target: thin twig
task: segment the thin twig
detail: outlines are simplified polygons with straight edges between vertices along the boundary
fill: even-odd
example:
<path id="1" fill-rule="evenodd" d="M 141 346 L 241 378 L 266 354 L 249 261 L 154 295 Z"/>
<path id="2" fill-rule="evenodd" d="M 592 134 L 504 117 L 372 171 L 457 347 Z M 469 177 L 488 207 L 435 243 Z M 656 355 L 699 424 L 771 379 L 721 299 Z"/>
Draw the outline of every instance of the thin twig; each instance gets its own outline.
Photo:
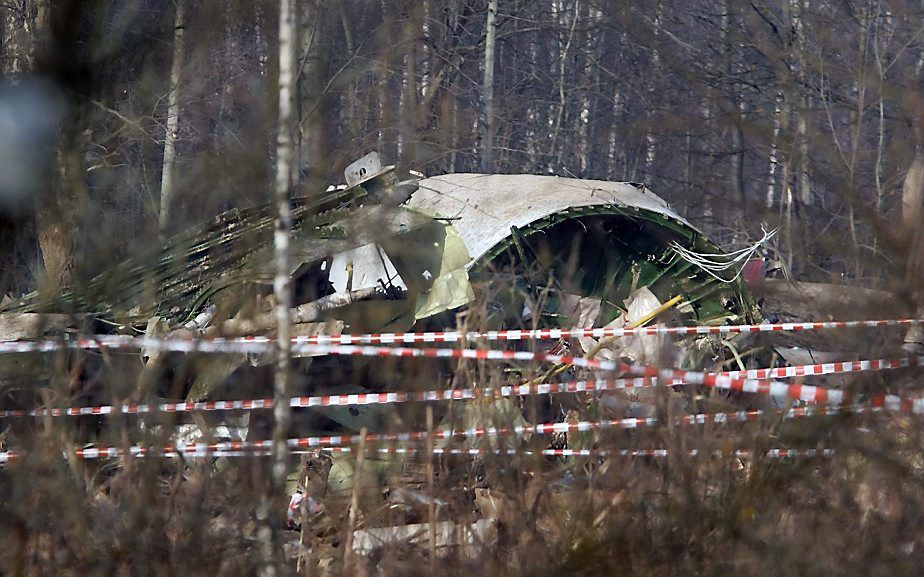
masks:
<path id="1" fill-rule="evenodd" d="M 359 502 L 362 480 L 362 470 L 365 458 L 366 440 L 368 432 L 367 428 L 363 427 L 360 432 L 360 438 L 357 450 L 356 466 L 354 470 L 353 479 L 353 483 L 346 538 L 344 548 L 343 574 L 349 575 L 353 562 L 353 540 L 359 506 Z"/>
<path id="2" fill-rule="evenodd" d="M 429 543 L 429 562 L 431 575 L 434 575 L 436 570 L 436 507 L 434 487 L 434 469 L 433 436 L 434 423 L 432 405 L 428 405 L 426 409 L 427 435 L 426 441 L 428 458 L 427 461 L 428 505 Z"/>

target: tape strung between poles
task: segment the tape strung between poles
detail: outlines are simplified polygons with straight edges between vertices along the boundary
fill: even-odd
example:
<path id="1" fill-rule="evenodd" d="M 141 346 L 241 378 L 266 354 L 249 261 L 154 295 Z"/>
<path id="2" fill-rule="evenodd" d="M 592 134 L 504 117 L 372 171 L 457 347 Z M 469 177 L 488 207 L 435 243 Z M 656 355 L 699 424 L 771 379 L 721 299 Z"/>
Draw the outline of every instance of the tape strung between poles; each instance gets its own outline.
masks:
<path id="1" fill-rule="evenodd" d="M 432 455 L 525 455 L 530 456 L 534 455 L 566 457 L 607 457 L 612 456 L 665 458 L 677 453 L 664 449 L 545 449 L 536 451 L 515 449 L 495 449 L 433 448 Z M 738 449 L 731 451 L 716 450 L 710 452 L 691 449 L 679 453 L 693 457 L 703 455 L 710 455 L 718 457 L 727 456 L 746 458 L 762 454 L 769 458 L 816 457 L 829 457 L 835 454 L 834 449 L 784 449 L 774 448 L 759 453 L 748 449 Z M 372 450 L 382 454 L 426 454 L 427 450 L 416 447 L 380 447 Z M 323 447 L 319 451 L 334 453 L 353 453 L 353 447 Z"/>
<path id="2" fill-rule="evenodd" d="M 666 449 L 546 449 L 539 450 L 460 448 L 433 448 L 430 454 L 453 456 L 513 455 L 557 457 L 629 457 L 666 458 L 676 453 Z M 708 452 L 691 449 L 680 453 L 690 457 L 703 456 L 749 458 L 760 455 L 769 458 L 830 457 L 835 454 L 835 449 L 785 449 L 775 448 L 760 452 L 747 449 L 737 449 L 732 451 L 718 450 Z M 271 452 L 267 450 L 241 451 L 216 451 L 201 455 L 191 455 L 175 452 L 158 454 L 166 458 L 204 458 L 267 457 L 271 456 Z M 380 454 L 403 455 L 418 455 L 427 453 L 426 449 L 415 447 L 376 447 L 366 450 Z M 303 449 L 290 451 L 291 455 L 308 454 L 319 452 L 345 454 L 354 453 L 352 447 L 321 447 L 314 450 Z M 10 452 L 5 463 L 23 458 L 22 454 Z"/>
<path id="3" fill-rule="evenodd" d="M 290 407 L 297 408 L 395 404 L 409 402 L 427 402 L 525 396 L 565 393 L 600 392 L 649 387 L 658 384 L 657 376 L 604 380 L 584 380 L 555 383 L 511 385 L 487 389 L 470 388 L 403 392 L 365 393 L 292 397 Z M 712 373 L 706 375 L 727 376 L 734 380 L 727 386 L 722 382 L 711 386 L 773 396 L 777 398 L 838 404 L 844 401 L 843 392 L 819 386 L 770 382 L 761 382 L 767 379 L 796 377 L 905 368 L 924 365 L 924 356 L 893 359 L 879 359 Z M 0 417 L 84 416 L 118 414 L 137 414 L 270 409 L 273 405 L 273 398 L 171 403 L 110 405 L 24 410 L 0 410 Z M 924 401 L 892 395 L 878 395 L 866 399 L 870 404 L 891 410 L 918 413 L 924 412 Z M 680 378 L 664 382 L 671 386 L 688 384 Z"/>
<path id="4" fill-rule="evenodd" d="M 843 404 L 846 400 L 846 392 L 805 385 L 789 385 L 777 382 L 768 383 L 753 379 L 745 379 L 724 374 L 708 373 L 678 369 L 662 369 L 607 360 L 599 360 L 569 355 L 548 354 L 543 352 L 456 348 L 419 348 L 345 345 L 292 345 L 293 353 L 308 352 L 333 355 L 375 357 L 469 359 L 474 360 L 547 362 L 572 365 L 584 368 L 620 372 L 639 377 L 655 377 L 664 382 L 682 381 L 691 385 L 701 385 L 745 392 L 767 394 L 820 403 Z M 826 363 L 820 367 L 852 367 L 852 363 Z M 900 364 L 907 361 L 909 367 L 918 365 L 918 356 L 900 360 Z M 858 361 L 861 370 L 868 363 L 871 371 L 875 361 Z"/>
<path id="5" fill-rule="evenodd" d="M 613 429 L 636 429 L 653 427 L 659 424 L 659 419 L 652 417 L 554 423 L 508 427 L 482 427 L 454 430 L 437 430 L 431 435 L 434 440 L 447 441 L 533 434 L 538 435 L 597 431 Z M 125 456 L 141 457 L 158 455 L 168 457 L 204 457 L 216 452 L 269 451 L 273 440 L 256 441 L 230 441 L 214 443 L 179 443 L 162 447 L 131 446 L 126 449 L 114 446 L 98 448 L 94 447 L 74 450 L 71 454 L 82 460 L 114 458 Z M 676 425 L 698 425 L 756 421 L 766 415 L 779 416 L 785 419 L 797 419 L 815 416 L 830 416 L 852 413 L 878 412 L 882 408 L 858 406 L 843 411 L 840 407 L 801 407 L 782 411 L 753 410 L 721 413 L 688 415 L 674 419 L 672 423 Z M 425 430 L 395 433 L 371 433 L 363 437 L 359 435 L 339 435 L 290 438 L 286 443 L 289 450 L 308 449 L 354 445 L 360 443 L 411 443 L 425 441 L 431 436 Z M 17 458 L 21 455 L 14 451 L 0 452 L 0 464 Z"/>
<path id="6" fill-rule="evenodd" d="M 524 330 L 476 331 L 467 332 L 455 331 L 323 335 L 296 337 L 292 339 L 293 345 L 411 344 L 418 343 L 454 343 L 472 341 L 554 340 L 581 337 L 604 338 L 637 335 L 691 335 L 807 331 L 832 329 L 875 328 L 918 325 L 924 322 L 918 319 L 898 319 L 894 320 L 803 322 L 746 325 L 657 326 L 617 328 L 547 329 Z M 146 349 L 154 351 L 189 353 L 273 353 L 275 340 L 268 337 L 219 338 L 205 339 L 169 338 L 165 339 L 124 335 L 95 335 L 91 337 L 68 340 L 9 341 L 0 343 L 0 353 L 49 352 L 70 349 Z"/>

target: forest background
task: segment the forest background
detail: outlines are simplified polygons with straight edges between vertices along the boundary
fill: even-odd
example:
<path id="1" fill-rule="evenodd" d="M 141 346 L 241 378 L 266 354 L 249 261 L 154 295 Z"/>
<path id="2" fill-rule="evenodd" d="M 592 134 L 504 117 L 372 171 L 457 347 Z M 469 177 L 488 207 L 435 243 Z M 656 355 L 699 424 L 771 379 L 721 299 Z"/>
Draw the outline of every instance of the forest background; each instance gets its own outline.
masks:
<path id="1" fill-rule="evenodd" d="M 494 25 L 488 27 L 488 0 L 303 1 L 297 5 L 297 81 L 295 101 L 295 194 L 312 195 L 340 182 L 345 164 L 371 150 L 379 150 L 386 161 L 430 175 L 452 172 L 530 173 L 642 182 L 727 246 L 746 241 L 763 226 L 782 228 L 773 256 L 797 279 L 848 278 L 879 285 L 903 240 L 896 234 L 904 190 L 910 207 L 920 206 L 924 131 L 921 73 L 924 66 L 924 7 L 916 1 L 753 0 L 625 2 L 584 0 L 497 1 Z M 8 114 L 38 144 L 32 163 L 10 155 L 0 171 L 9 175 L 0 243 L 0 293 L 18 296 L 45 280 L 53 286 L 88 278 L 156 237 L 208 219 L 223 210 L 269 201 L 272 191 L 278 55 L 277 3 L 265 1 L 191 2 L 156 1 L 64 2 L 16 0 L 0 6 L 0 54 Z M 17 84 L 26 102 L 45 109 L 15 109 Z"/>
<path id="2" fill-rule="evenodd" d="M 403 171 L 527 173 L 643 183 L 729 250 L 752 244 L 763 228 L 780 230 L 764 256 L 791 280 L 837 282 L 891 291 L 910 316 L 920 284 L 920 229 L 924 192 L 924 5 L 920 0 L 286 0 L 4 0 L 0 8 L 0 298 L 79 285 L 115 264 L 225 210 L 267 203 L 286 195 L 314 196 L 341 182 L 344 166 L 373 149 Z M 821 426 L 808 438 L 837 447 L 841 460 L 780 466 L 766 461 L 671 459 L 668 465 L 612 466 L 607 505 L 590 498 L 555 518 L 554 531 L 539 530 L 535 507 L 516 507 L 516 532 L 492 558 L 442 566 L 446 572 L 599 573 L 630 569 L 637 574 L 667 574 L 678 566 L 689 572 L 915 574 L 924 558 L 920 422 L 897 419 Z M 265 462 L 253 459 L 218 475 L 203 462 L 186 467 L 155 458 L 77 466 L 60 460 L 72 426 L 36 422 L 32 457 L 0 474 L 0 564 L 12 574 L 129 574 L 248 574 L 272 566 L 273 554 L 252 555 L 267 486 Z M 280 19 L 280 7 L 294 8 L 294 108 L 281 115 Z M 522 456 L 490 467 L 497 486 L 517 500 L 552 477 L 527 474 L 534 462 Z M 721 437 L 667 428 L 653 438 L 678 455 L 691 446 L 719 448 Z M 772 446 L 781 425 L 768 419 L 743 437 L 758 448 Z M 293 163 L 278 162 L 279 116 L 291 120 Z M 78 380 L 61 356 L 51 365 L 60 391 Z M 421 573 L 432 566 L 395 554 L 394 574 Z M 880 346 L 876 339 L 855 339 L 856 351 Z M 129 429 L 114 418 L 113 436 Z"/>

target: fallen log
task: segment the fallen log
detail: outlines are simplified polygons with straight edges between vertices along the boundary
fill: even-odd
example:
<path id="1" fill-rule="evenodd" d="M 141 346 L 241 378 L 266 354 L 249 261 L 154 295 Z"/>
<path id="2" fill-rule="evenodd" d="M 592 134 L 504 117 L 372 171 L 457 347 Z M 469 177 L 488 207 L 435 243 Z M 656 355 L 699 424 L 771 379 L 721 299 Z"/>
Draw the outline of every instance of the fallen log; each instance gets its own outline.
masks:
<path id="1" fill-rule="evenodd" d="M 0 341 L 12 341 L 24 339 L 34 339 L 39 338 L 49 332 L 62 331 L 72 325 L 75 320 L 72 315 L 41 313 L 5 313 L 0 315 Z"/>
<path id="2" fill-rule="evenodd" d="M 765 317 L 775 313 L 779 318 L 787 320 L 808 320 L 815 321 L 836 320 L 840 321 L 851 320 L 899 318 L 908 313 L 894 294 L 886 291 L 844 284 L 822 283 L 801 283 L 791 284 L 781 279 L 767 279 L 765 286 L 763 312 Z"/>

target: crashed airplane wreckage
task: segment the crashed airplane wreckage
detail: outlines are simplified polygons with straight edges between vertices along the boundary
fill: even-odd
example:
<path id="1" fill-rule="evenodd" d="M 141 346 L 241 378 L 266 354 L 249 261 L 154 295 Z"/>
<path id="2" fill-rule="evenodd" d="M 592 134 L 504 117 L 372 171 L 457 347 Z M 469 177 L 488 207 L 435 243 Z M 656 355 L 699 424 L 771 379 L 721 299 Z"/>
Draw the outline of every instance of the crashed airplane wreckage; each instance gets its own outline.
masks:
<path id="1" fill-rule="evenodd" d="M 347 167 L 347 185 L 315 197 L 293 199 L 292 273 L 296 307 L 292 311 L 296 335 L 442 329 L 457 324 L 457 312 L 469 310 L 469 320 L 483 328 L 583 327 L 648 322 L 656 312 L 659 322 L 686 324 L 752 323 L 759 320 L 759 310 L 742 280 L 715 274 L 689 255 L 723 255 L 716 245 L 643 185 L 531 175 L 450 174 L 399 182 L 393 167 L 382 167 L 375 152 Z M 0 308 L 0 318 L 33 318 L 46 335 L 64 330 L 203 337 L 272 334 L 274 322 L 271 299 L 273 207 L 268 205 L 223 213 L 209 223 L 173 237 L 156 253 L 129 259 L 81 287 L 75 287 L 49 299 L 32 294 Z M 246 361 L 241 360 L 208 377 L 195 377 L 183 395 L 195 401 L 204 398 Z M 675 359 L 690 367 L 711 365 L 725 356 L 719 340 L 708 346 L 697 345 L 699 356 Z M 0 338 L 40 337 L 29 323 L 11 324 L 20 330 L 0 334 Z M 652 361 L 628 350 L 614 353 L 638 361 Z M 587 353 L 593 344 L 575 343 L 577 353 Z"/>

